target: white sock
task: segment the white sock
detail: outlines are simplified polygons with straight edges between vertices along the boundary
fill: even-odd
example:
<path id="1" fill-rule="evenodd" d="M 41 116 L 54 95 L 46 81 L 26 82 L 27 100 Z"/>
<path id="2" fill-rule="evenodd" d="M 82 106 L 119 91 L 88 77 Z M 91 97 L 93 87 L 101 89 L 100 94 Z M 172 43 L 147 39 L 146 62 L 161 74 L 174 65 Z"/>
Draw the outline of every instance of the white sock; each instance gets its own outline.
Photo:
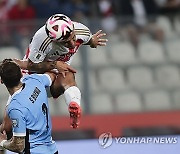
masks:
<path id="1" fill-rule="evenodd" d="M 70 88 L 66 89 L 64 93 L 66 103 L 69 107 L 69 105 L 71 102 L 75 102 L 80 106 L 81 97 L 81 93 L 78 87 L 75 86 L 71 86 L 73 87 L 68 87 Z"/>

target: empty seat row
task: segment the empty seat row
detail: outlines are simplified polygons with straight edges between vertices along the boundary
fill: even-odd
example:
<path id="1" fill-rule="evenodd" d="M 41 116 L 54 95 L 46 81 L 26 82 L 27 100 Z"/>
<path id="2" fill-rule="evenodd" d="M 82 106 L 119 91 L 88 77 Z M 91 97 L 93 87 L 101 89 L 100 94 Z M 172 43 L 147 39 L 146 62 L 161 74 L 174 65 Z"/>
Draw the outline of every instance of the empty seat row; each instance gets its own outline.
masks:
<path id="1" fill-rule="evenodd" d="M 106 66 L 110 64 L 118 64 L 123 66 L 124 65 L 132 65 L 138 63 L 157 64 L 164 62 L 166 59 L 163 48 L 161 44 L 155 41 L 150 41 L 152 42 L 142 43 L 140 44 L 138 48 L 138 53 L 136 53 L 135 48 L 128 42 L 121 42 L 110 47 L 109 51 L 107 51 L 106 47 L 100 47 L 95 50 L 95 52 L 90 50 L 92 50 L 93 49 L 88 49 L 89 61 L 90 66 L 94 67 L 95 66 Z"/>
<path id="2" fill-rule="evenodd" d="M 161 111 L 175 109 L 180 108 L 180 103 L 177 103 L 177 100 L 180 101 L 180 96 L 178 99 L 176 97 L 178 96 L 177 93 L 180 94 L 180 91 L 176 91 L 178 92 L 172 94 L 173 97 L 171 97 L 169 92 L 162 90 L 153 90 L 155 91 L 150 91 L 143 94 L 131 91 L 123 93 L 120 93 L 113 98 L 112 96 L 107 93 L 97 93 L 93 95 L 92 94 L 90 105 L 91 112 L 97 114 L 107 113 L 122 112 L 134 112 L 153 111 Z M 174 102 L 173 103 L 173 99 L 177 99 Z"/>
<path id="3" fill-rule="evenodd" d="M 89 106 L 90 106 L 90 110 L 92 113 L 99 114 L 104 113 L 125 112 L 133 112 L 154 111 L 158 111 L 174 109 L 180 109 L 180 89 L 178 90 L 174 90 L 173 92 L 169 92 L 164 90 L 160 90 L 156 89 L 158 90 L 149 91 L 144 93 L 141 93 L 133 91 L 128 91 L 123 93 L 119 93 L 115 95 L 110 95 L 110 94 L 105 92 L 105 93 L 101 92 L 92 94 L 90 98 L 91 100 Z M 51 115 L 69 115 L 68 108 L 67 104 L 66 104 L 63 96 L 62 96 L 57 99 L 49 98 L 49 102 L 50 110 Z M 1 107 L 1 113 L 2 115 L 4 111 L 4 107 L 7 101 L 8 95 L 5 95 L 0 97 L 2 102 Z M 82 100 L 81 105 L 83 109 L 85 105 L 83 99 Z"/>
<path id="4" fill-rule="evenodd" d="M 179 42 L 180 40 L 176 39 L 175 41 L 170 41 L 163 45 L 157 41 L 153 41 L 141 42 L 138 47 L 137 52 L 130 42 L 120 42 L 117 44 L 112 45 L 111 48 L 105 47 L 99 47 L 96 49 L 87 48 L 88 52 L 89 63 L 91 67 L 103 66 L 107 66 L 111 64 L 117 64 L 121 66 L 126 66 L 130 65 L 139 64 L 156 65 L 164 63 L 173 62 L 180 63 L 180 44 Z"/>
<path id="5" fill-rule="evenodd" d="M 141 91 L 156 88 L 161 88 L 174 89 L 180 87 L 180 70 L 178 66 L 174 65 L 161 65 L 157 67 L 152 69 L 151 67 L 142 66 L 136 67 L 138 66 L 132 67 L 131 67 L 125 70 L 118 68 L 113 67 L 100 69 L 97 71 L 89 71 L 89 84 L 92 92 L 93 91 L 94 92 L 102 90 L 103 91 L 111 92 L 126 91 L 132 89 L 143 90 Z M 82 80 L 79 79 L 77 83 L 82 86 L 84 80 L 80 79 Z M 82 75 L 83 74 L 78 75 L 82 78 Z"/>
<path id="6" fill-rule="evenodd" d="M 180 109 L 180 90 L 177 90 L 172 93 L 162 90 L 156 90 L 148 92 L 147 92 L 143 94 L 135 92 L 136 91 L 131 91 L 123 93 L 120 93 L 114 96 L 107 93 L 99 93 L 93 94 L 91 95 L 90 104 L 89 103 L 91 113 L 96 114 L 117 113 L 130 112 L 134 112 L 155 111 L 161 111 L 175 109 Z M 51 115 L 54 116 L 60 115 L 67 116 L 69 115 L 68 108 L 68 107 L 63 96 L 62 96 L 57 99 L 49 98 L 49 107 Z M 4 112 L 4 108 L 6 104 L 7 100 L 7 98 L 2 99 L 1 97 L 1 102 L 4 104 L 1 104 L 1 112 L 0 117 L 2 117 Z M 82 98 L 81 107 L 82 105 L 82 110 L 84 111 L 85 102 L 84 102 Z"/>

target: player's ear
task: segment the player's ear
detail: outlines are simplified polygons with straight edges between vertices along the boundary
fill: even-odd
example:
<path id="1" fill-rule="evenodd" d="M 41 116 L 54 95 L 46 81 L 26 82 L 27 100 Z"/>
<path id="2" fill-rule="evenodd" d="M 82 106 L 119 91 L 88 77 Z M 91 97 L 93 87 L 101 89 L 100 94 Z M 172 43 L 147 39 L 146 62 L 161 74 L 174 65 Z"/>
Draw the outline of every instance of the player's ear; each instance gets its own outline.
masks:
<path id="1" fill-rule="evenodd" d="M 3 84 L 3 82 L 0 78 L 0 83 Z"/>

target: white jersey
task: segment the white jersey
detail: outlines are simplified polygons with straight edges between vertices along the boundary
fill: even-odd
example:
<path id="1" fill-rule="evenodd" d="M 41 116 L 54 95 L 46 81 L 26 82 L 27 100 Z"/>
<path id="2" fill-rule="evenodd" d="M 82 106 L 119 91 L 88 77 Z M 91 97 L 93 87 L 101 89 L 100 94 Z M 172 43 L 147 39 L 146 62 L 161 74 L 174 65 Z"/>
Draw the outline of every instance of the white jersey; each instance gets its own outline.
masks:
<path id="1" fill-rule="evenodd" d="M 76 45 L 74 49 L 70 49 L 65 47 L 59 43 L 53 42 L 47 35 L 45 30 L 45 26 L 41 27 L 35 34 L 33 37 L 26 54 L 24 58 L 24 60 L 30 59 L 33 63 L 39 63 L 45 60 L 46 61 L 53 61 L 58 60 L 66 62 L 68 64 L 70 64 L 72 60 L 74 54 L 78 51 L 79 47 L 83 44 L 85 44 L 91 39 L 92 35 L 89 29 L 84 25 L 80 23 L 74 22 L 73 21 L 75 31 L 76 39 Z"/>

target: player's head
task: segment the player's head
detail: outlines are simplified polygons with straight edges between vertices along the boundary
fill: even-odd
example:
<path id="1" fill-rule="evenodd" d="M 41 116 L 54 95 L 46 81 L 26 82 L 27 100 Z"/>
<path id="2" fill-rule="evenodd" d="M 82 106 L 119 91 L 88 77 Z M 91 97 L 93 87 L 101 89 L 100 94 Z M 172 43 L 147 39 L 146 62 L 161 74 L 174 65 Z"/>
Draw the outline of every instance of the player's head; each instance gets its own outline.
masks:
<path id="1" fill-rule="evenodd" d="M 63 14 L 57 14 L 53 15 L 48 19 L 46 23 L 45 28 L 47 34 L 53 41 L 61 43 L 63 45 L 68 48 L 73 48 L 75 47 L 76 35 L 75 37 L 74 27 L 73 23 L 70 18 Z"/>
<path id="2" fill-rule="evenodd" d="M 21 70 L 19 66 L 11 59 L 4 59 L 1 64 L 0 67 L 0 75 L 2 82 L 3 83 L 5 84 L 7 88 L 12 88 L 18 85 L 22 76 Z"/>
<path id="3" fill-rule="evenodd" d="M 50 39 L 57 41 L 63 41 L 69 38 L 70 35 L 74 28 L 73 24 L 70 18 L 63 14 L 54 14 L 56 15 L 52 15 L 47 21 L 45 27 L 47 35 L 51 38 Z"/>

